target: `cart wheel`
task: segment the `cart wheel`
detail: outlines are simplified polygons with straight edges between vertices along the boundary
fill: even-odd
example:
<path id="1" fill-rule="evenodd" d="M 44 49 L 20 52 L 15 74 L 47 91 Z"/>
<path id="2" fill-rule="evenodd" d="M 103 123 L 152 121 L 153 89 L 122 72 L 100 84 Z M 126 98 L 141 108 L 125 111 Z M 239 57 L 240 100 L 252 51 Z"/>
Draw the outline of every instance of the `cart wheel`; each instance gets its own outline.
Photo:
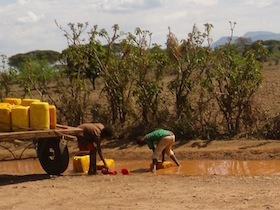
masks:
<path id="1" fill-rule="evenodd" d="M 42 167 L 48 174 L 53 175 L 59 175 L 64 172 L 67 168 L 69 163 L 69 154 L 67 145 L 61 145 L 60 140 L 60 138 L 51 138 L 47 139 L 40 139 L 38 142 L 37 148 L 37 152 L 40 163 Z"/>

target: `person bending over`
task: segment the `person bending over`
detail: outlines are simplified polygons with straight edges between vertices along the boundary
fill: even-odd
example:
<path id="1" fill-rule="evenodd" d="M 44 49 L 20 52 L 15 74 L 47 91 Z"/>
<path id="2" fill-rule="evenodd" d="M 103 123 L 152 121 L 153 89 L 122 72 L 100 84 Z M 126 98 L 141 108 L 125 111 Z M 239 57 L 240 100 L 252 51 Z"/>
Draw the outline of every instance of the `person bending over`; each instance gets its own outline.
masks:
<path id="1" fill-rule="evenodd" d="M 138 136 L 136 140 L 138 145 L 142 146 L 143 145 L 147 144 L 150 149 L 153 150 L 152 161 L 152 166 L 153 164 L 152 171 L 156 171 L 156 168 L 158 161 L 159 156 L 162 155 L 162 162 L 166 161 L 165 160 L 164 156 L 165 154 L 169 155 L 172 160 L 174 161 L 177 166 L 181 166 L 177 159 L 172 149 L 172 147 L 175 141 L 175 137 L 174 133 L 168 130 L 162 129 L 158 129 L 149 133 L 144 136 Z M 156 147 L 154 146 L 157 145 Z"/>
<path id="2" fill-rule="evenodd" d="M 80 125 L 79 124 L 78 128 L 81 128 L 83 131 L 81 136 L 77 136 L 79 149 L 81 151 L 89 151 L 90 157 L 90 163 L 88 173 L 89 175 L 96 174 L 97 170 L 96 163 L 96 150 L 99 155 L 100 158 L 103 162 L 104 166 L 108 171 L 108 166 L 102 152 L 101 147 L 101 141 L 105 139 L 109 139 L 113 137 L 113 132 L 111 128 L 110 127 L 106 127 L 101 123 L 85 123 Z"/>

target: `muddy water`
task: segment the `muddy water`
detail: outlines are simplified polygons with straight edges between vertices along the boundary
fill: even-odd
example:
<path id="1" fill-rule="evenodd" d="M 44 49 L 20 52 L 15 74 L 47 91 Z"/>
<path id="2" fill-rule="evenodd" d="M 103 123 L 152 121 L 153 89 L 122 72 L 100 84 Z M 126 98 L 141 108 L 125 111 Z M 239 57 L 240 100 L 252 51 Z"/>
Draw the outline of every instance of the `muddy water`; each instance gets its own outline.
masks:
<path id="1" fill-rule="evenodd" d="M 0 161 L 0 174 L 36 174 L 40 173 L 41 174 L 46 172 L 42 169 L 42 168 L 39 161 L 36 159 L 26 159 L 24 160 L 18 160 L 4 161 Z"/>
<path id="2" fill-rule="evenodd" d="M 170 174 L 193 175 L 239 175 L 243 176 L 258 175 L 280 175 L 280 160 L 249 161 L 227 160 L 186 160 L 184 161 L 180 161 L 181 165 L 180 167 L 174 166 L 169 168 L 157 170 L 156 174 Z M 149 162 L 141 162 L 134 161 L 130 162 L 122 163 L 133 173 L 138 173 L 143 172 L 149 170 Z"/>
<path id="3" fill-rule="evenodd" d="M 238 175 L 242 176 L 263 175 L 280 175 L 280 160 L 270 160 L 256 161 L 220 160 L 186 160 L 181 162 L 181 167 L 174 166 L 166 169 L 161 169 L 156 172 L 158 174 L 169 174 L 192 175 Z M 15 174 L 19 175 L 26 174 L 42 174 L 46 173 L 42 168 L 38 160 L 27 159 L 29 160 L 0 161 L 0 174 Z M 149 171 L 150 161 L 115 161 L 115 169 L 119 175 L 122 168 L 126 168 L 133 174 L 146 173 L 150 173 Z M 63 174 L 68 175 L 74 174 L 73 169 L 73 164 L 71 160 L 70 160 L 68 169 Z"/>

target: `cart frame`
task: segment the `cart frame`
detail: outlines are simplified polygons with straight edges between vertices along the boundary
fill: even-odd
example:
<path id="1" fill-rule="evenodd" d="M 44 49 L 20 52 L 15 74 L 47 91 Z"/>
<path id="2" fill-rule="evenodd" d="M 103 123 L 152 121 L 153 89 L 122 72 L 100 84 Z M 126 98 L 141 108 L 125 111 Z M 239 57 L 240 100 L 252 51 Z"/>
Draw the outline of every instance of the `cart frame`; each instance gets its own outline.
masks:
<path id="1" fill-rule="evenodd" d="M 12 142 L 16 140 L 32 140 L 39 160 L 42 167 L 48 174 L 53 175 L 59 175 L 64 172 L 67 168 L 69 163 L 69 153 L 67 145 L 67 141 L 71 139 L 76 140 L 78 135 L 82 135 L 82 129 L 74 127 L 62 125 L 58 124 L 55 129 L 41 130 L 37 130 L 9 132 L 0 132 L 0 142 Z"/>

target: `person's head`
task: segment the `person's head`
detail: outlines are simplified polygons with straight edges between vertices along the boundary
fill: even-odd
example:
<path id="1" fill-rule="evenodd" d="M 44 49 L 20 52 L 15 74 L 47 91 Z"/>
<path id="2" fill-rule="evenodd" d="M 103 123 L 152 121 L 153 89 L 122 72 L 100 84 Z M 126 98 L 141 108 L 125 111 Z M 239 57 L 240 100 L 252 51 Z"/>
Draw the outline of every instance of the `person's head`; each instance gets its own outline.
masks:
<path id="1" fill-rule="evenodd" d="M 102 139 L 109 139 L 113 137 L 113 131 L 111 127 L 107 126 L 105 126 L 102 130 L 100 135 Z"/>
<path id="2" fill-rule="evenodd" d="M 136 139 L 136 143 L 140 146 L 142 146 L 146 144 L 145 137 L 143 136 L 138 136 Z"/>

